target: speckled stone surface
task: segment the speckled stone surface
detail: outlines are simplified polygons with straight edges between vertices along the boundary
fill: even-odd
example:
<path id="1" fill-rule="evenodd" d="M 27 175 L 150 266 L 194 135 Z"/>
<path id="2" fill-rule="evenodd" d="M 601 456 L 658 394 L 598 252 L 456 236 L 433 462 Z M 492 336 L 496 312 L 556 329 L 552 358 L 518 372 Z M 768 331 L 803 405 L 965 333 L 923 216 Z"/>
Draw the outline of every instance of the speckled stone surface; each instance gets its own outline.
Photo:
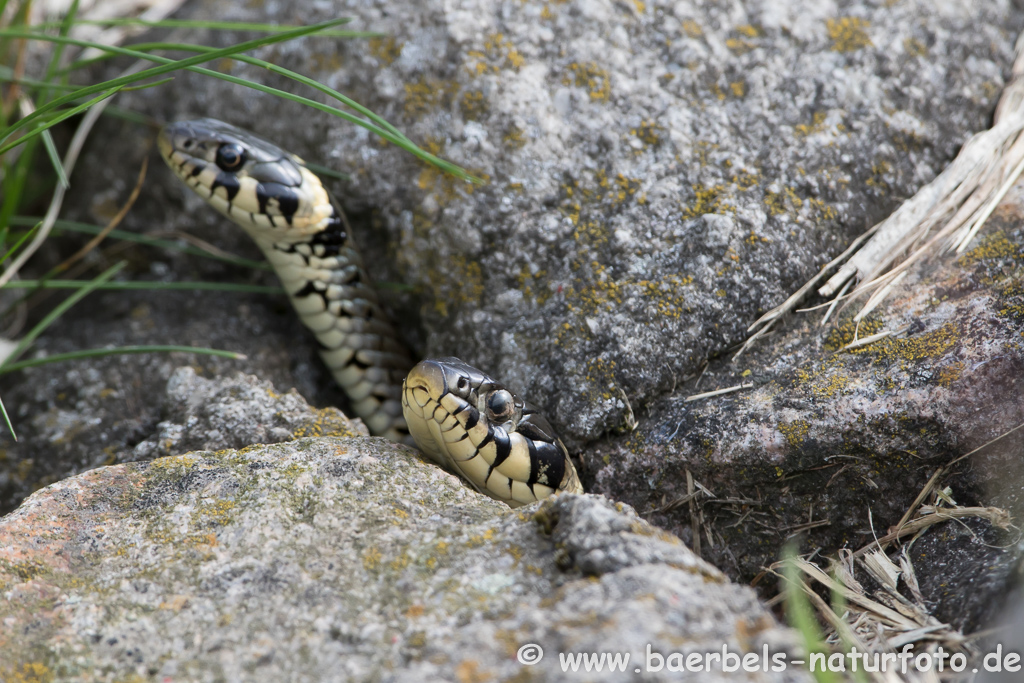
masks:
<path id="1" fill-rule="evenodd" d="M 630 508 L 598 497 L 566 495 L 513 512 L 399 446 L 364 438 L 318 438 L 244 449 L 202 452 L 98 469 L 44 488 L 0 521 L 0 679 L 78 681 L 169 680 L 180 681 L 350 680 L 385 681 L 579 680 L 580 673 L 560 670 L 558 653 L 607 652 L 630 653 L 629 670 L 647 667 L 646 646 L 661 654 L 719 651 L 796 655 L 794 633 L 779 627 L 749 589 L 732 584 L 717 570 L 694 556 L 678 539 L 640 520 Z M 787 672 L 645 672 L 643 680 L 758 681 L 810 681 L 795 668 Z M 538 643 L 547 654 L 530 668 L 516 661 L 520 646 Z M 587 673 L 590 681 L 618 681 L 624 673 Z"/>
<path id="2" fill-rule="evenodd" d="M 789 323 L 734 366 L 727 359 L 748 325 L 945 166 L 970 133 L 987 127 L 1024 17 L 1009 1 L 751 3 L 474 0 L 428 3 L 369 1 L 240 4 L 225 1 L 189 4 L 187 16 L 296 23 L 352 15 L 352 28 L 383 30 L 389 37 L 362 41 L 314 38 L 257 52 L 259 56 L 303 72 L 368 104 L 428 148 L 488 178 L 476 188 L 450 180 L 358 129 L 227 84 L 182 74 L 171 84 L 118 97 L 157 120 L 217 115 L 351 176 L 334 185 L 377 278 L 413 288 L 383 293 L 416 355 L 459 355 L 505 381 L 547 413 L 574 453 L 586 486 L 632 504 L 644 515 L 690 541 L 689 506 L 677 506 L 688 469 L 718 500 L 700 498 L 704 555 L 735 579 L 751 581 L 791 534 L 826 552 L 862 545 L 901 516 L 933 469 L 1023 421 L 1021 404 L 1019 201 L 1011 196 L 969 260 L 920 271 L 864 329 L 892 324 L 899 336 L 853 356 L 830 355 L 851 333 L 848 310 L 836 329 L 818 330 L 807 317 Z M 92 295 L 39 340 L 37 354 L 101 345 L 185 342 L 243 351 L 248 361 L 133 356 L 42 368 L 4 379 L 0 388 L 24 439 L 5 443 L 0 464 L 4 511 L 38 485 L 97 464 L 136 459 L 138 443 L 158 444 L 165 420 L 164 383 L 185 362 L 211 378 L 243 371 L 271 381 L 280 393 L 294 387 L 316 407 L 340 404 L 314 349 L 283 299 L 255 295 L 110 293 Z M 128 194 L 153 132 L 118 120 L 104 124 L 74 179 L 69 214 L 102 222 Z M 145 189 L 123 227 L 140 231 L 188 231 L 227 250 L 256 257 L 243 235 L 173 181 L 153 156 Z M 950 592 L 941 561 L 929 580 L 944 615 L 986 614 L 1017 560 L 991 551 L 1008 543 L 984 530 L 976 540 L 939 535 L 958 548 L 957 589 Z M 1020 441 L 1005 441 L 959 466 L 948 481 L 958 502 L 1019 508 Z M 274 282 L 269 276 L 168 251 L 116 246 L 94 257 L 97 266 L 127 255 L 133 279 Z M 684 405 L 687 395 L 749 381 L 758 388 L 748 393 Z M 82 242 L 55 241 L 43 257 L 56 264 Z M 225 62 L 215 66 L 291 88 L 268 74 Z M 222 45 L 242 37 L 206 34 L 189 37 Z M 934 544 L 931 557 L 950 557 L 949 546 Z"/>

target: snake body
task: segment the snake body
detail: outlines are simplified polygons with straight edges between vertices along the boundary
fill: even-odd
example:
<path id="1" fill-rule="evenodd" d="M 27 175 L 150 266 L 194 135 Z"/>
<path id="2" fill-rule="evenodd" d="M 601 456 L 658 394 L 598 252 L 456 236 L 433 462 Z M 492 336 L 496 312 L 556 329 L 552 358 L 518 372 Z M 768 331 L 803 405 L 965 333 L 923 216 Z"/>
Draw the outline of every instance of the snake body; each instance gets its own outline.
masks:
<path id="1" fill-rule="evenodd" d="M 176 175 L 208 203 L 247 232 L 273 266 L 302 322 L 315 334 L 321 346 L 321 357 L 352 402 L 352 408 L 373 434 L 416 446 L 439 465 L 465 478 L 474 488 L 516 508 L 560 490 L 582 493 L 581 483 L 565 448 L 546 419 L 491 377 L 455 358 L 427 360 L 415 366 L 379 303 L 341 208 L 333 202 L 319 179 L 300 158 L 243 130 L 212 118 L 165 125 L 157 138 L 161 155 Z"/>

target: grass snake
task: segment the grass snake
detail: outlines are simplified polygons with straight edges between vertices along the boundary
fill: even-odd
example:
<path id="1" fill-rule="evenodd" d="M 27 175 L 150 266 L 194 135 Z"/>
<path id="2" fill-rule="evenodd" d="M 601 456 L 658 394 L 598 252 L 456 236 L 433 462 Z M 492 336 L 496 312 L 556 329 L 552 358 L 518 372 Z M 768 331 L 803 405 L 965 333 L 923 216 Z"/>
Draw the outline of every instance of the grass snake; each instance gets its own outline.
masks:
<path id="1" fill-rule="evenodd" d="M 237 127 L 208 118 L 168 124 L 157 137 L 161 155 L 176 175 L 207 202 L 246 231 L 272 264 L 302 322 L 317 336 L 323 360 L 351 401 L 353 412 L 364 421 L 372 434 L 416 446 L 437 464 L 461 476 L 479 491 L 517 508 L 561 490 L 582 493 L 582 487 L 566 449 L 546 419 L 499 382 L 457 358 L 426 359 L 415 365 L 379 302 L 342 210 L 300 158 Z"/>

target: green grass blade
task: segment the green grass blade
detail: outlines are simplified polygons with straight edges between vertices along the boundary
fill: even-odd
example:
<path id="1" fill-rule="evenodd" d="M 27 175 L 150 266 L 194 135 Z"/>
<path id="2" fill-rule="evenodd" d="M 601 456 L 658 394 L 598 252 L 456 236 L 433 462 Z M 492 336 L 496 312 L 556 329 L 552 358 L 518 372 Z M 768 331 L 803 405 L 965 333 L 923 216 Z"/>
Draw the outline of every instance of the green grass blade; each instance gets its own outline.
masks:
<path id="1" fill-rule="evenodd" d="M 808 598 L 800 587 L 802 583 L 801 575 L 795 564 L 796 550 L 794 543 L 789 543 L 783 549 L 782 553 L 786 614 L 789 624 L 800 633 L 808 656 L 808 667 L 810 667 L 812 653 L 825 653 L 827 658 L 829 651 L 825 645 L 820 626 L 814 615 L 813 609 Z M 811 673 L 818 683 L 838 683 L 835 675 L 826 667 L 816 670 Z"/>
<path id="2" fill-rule="evenodd" d="M 126 262 L 122 261 L 108 269 L 92 281 L 65 299 L 52 310 L 24 336 L 12 352 L 0 365 L 0 369 L 13 362 L 28 349 L 38 336 L 44 331 L 66 311 L 88 294 L 107 282 L 125 266 Z"/>
<path id="3" fill-rule="evenodd" d="M 52 279 L 54 280 L 17 280 L 6 283 L 1 289 L 72 289 L 93 291 L 93 289 L 122 291 L 154 290 L 163 291 L 216 291 L 238 293 L 281 294 L 286 293 L 282 287 L 229 283 L 197 281 L 175 282 L 139 281 L 104 281 L 99 283 L 95 281 L 65 280 Z"/>
<path id="4" fill-rule="evenodd" d="M 57 177 L 59 184 L 66 190 L 70 188 L 70 184 L 56 148 L 55 144 L 49 130 L 44 130 L 41 134 L 43 144 Z"/>
<path id="5" fill-rule="evenodd" d="M 154 28 L 193 28 L 217 30 L 249 31 L 271 33 L 278 33 L 297 28 L 293 25 L 220 21 L 164 19 L 154 21 L 130 18 L 107 18 L 109 19 L 77 20 L 76 24 L 110 26 L 140 26 Z M 340 31 L 324 31 L 321 35 L 328 37 L 362 37 L 362 32 Z M 46 30 L 58 26 L 56 22 L 36 24 L 34 28 L 38 30 Z M 345 18 L 341 23 L 351 23 L 352 18 Z M 372 37 L 379 35 L 375 33 Z"/>
<path id="6" fill-rule="evenodd" d="M 125 91 L 134 91 L 147 89 L 159 86 L 170 82 L 174 80 L 173 76 L 169 77 L 152 82 L 131 86 L 126 86 L 122 89 Z"/>
<path id="7" fill-rule="evenodd" d="M 342 181 L 347 181 L 351 179 L 351 175 L 317 164 L 311 163 L 307 161 L 306 165 L 308 169 L 318 175 Z"/>
<path id="8" fill-rule="evenodd" d="M 252 260 L 234 256 L 223 256 L 189 245 L 183 245 L 173 240 L 154 238 L 146 235 L 114 229 L 107 234 L 108 238 L 137 243 L 154 248 L 170 250 L 197 256 L 204 257 L 239 266 L 248 268 L 272 271 L 272 267 L 268 262 Z M 54 230 L 58 231 L 73 232 L 94 235 L 100 234 L 105 228 L 95 225 L 67 220 L 59 219 L 54 223 Z M 40 221 L 39 217 L 13 216 L 9 223 L 14 226 L 28 226 L 33 225 Z"/>
<path id="9" fill-rule="evenodd" d="M 342 23 L 349 19 L 340 18 L 244 42 L 181 60 L 168 60 L 159 66 L 123 76 L 98 84 L 84 87 L 74 92 L 52 100 L 7 128 L 0 137 L 0 141 L 6 140 L 19 130 L 41 120 L 53 111 L 70 102 L 92 94 L 141 81 L 188 67 L 208 62 L 267 45 L 281 42 L 312 34 Z M 85 41 L 63 36 L 49 36 L 30 31 L 11 29 L 0 29 L 0 37 L 18 38 L 76 45 L 82 47 L 94 47 L 104 51 L 138 57 L 145 56 L 132 50 Z"/>
<path id="10" fill-rule="evenodd" d="M 306 77 L 263 61 L 243 55 L 233 55 L 236 59 L 265 68 L 303 83 L 335 98 L 367 116 L 369 121 L 342 110 L 302 96 L 195 65 L 200 62 L 207 62 L 223 56 L 224 49 L 212 50 L 203 46 L 175 44 L 163 44 L 166 49 L 180 49 L 203 50 L 201 55 L 183 60 L 174 60 L 126 48 L 113 47 L 65 38 L 39 36 L 38 39 L 64 41 L 84 47 L 93 47 L 107 52 L 126 55 L 160 63 L 164 66 L 138 72 L 152 75 L 159 69 L 169 70 L 185 68 L 191 71 L 296 102 L 325 112 L 365 128 L 404 150 L 444 171 L 461 179 L 476 183 L 484 182 L 457 165 L 442 159 L 422 149 L 412 142 L 394 126 L 353 100 Z M 117 83 L 122 79 L 114 79 L 107 84 Z M 10 32 L 0 31 L 0 37 Z M 72 93 L 65 98 L 75 99 Z M 16 126 L 24 122 L 23 118 Z"/>
<path id="11" fill-rule="evenodd" d="M 20 238 L 16 242 L 0 259 L 0 264 L 1 264 L 11 257 L 16 250 L 21 247 L 24 242 L 35 233 L 42 224 L 43 222 L 39 221 L 34 224 L 35 225 Z"/>
<path id="12" fill-rule="evenodd" d="M 2 184 L 4 201 L 0 205 L 0 244 L 6 243 L 7 234 L 10 218 L 24 201 L 26 186 L 38 139 L 28 140 L 28 142 L 16 161 L 12 165 L 3 158 L 3 173 Z"/>
<path id="13" fill-rule="evenodd" d="M 18 438 L 8 414 L 4 405 L 1 398 L 0 400 L 0 414 L 2 414 L 4 421 L 14 440 L 14 441 L 18 442 Z"/>
<path id="14" fill-rule="evenodd" d="M 245 355 L 240 353 L 202 347 L 167 345 L 137 345 L 111 348 L 95 349 L 89 349 L 50 355 L 46 357 L 17 362 L 0 366 L 0 374 L 6 373 L 47 364 L 114 355 L 122 355 L 154 353 L 186 352 L 235 359 L 246 359 Z"/>
<path id="15" fill-rule="evenodd" d="M 61 187 L 65 190 L 70 189 L 70 184 L 54 142 L 49 130 L 43 130 L 42 136 L 44 147 Z M 45 102 L 49 99 L 51 88 L 49 84 L 57 82 L 57 73 L 65 47 L 63 44 L 57 44 L 49 60 L 43 80 L 47 84 L 40 88 L 39 101 Z M 59 35 L 67 36 L 74 23 L 79 7 L 79 0 L 73 0 L 59 26 Z"/>
<path id="16" fill-rule="evenodd" d="M 320 91 L 335 99 L 361 114 L 381 128 L 388 131 L 397 138 L 406 141 L 411 142 L 402 132 L 385 119 L 349 97 L 306 76 L 258 58 L 245 55 L 237 55 L 232 58 L 258 67 L 299 82 L 312 88 Z M 184 43 L 175 43 L 171 44 L 154 44 L 160 46 L 152 49 L 163 49 L 196 52 L 208 52 L 215 49 L 208 46 Z M 132 49 L 138 49 L 136 45 Z"/>
<path id="17" fill-rule="evenodd" d="M 36 136 L 40 134 L 47 134 L 49 128 L 67 119 L 72 117 L 94 105 L 98 102 L 110 97 L 121 90 L 123 86 L 119 86 L 99 95 L 88 101 L 70 109 L 64 110 L 58 114 L 47 120 L 46 124 L 40 126 L 28 132 L 23 136 L 1 147 L 0 148 L 0 155 Z M 57 165 L 60 166 L 59 160 L 56 160 Z M 63 175 L 63 168 L 61 172 Z"/>
<path id="18" fill-rule="evenodd" d="M 15 76 L 13 69 L 7 66 L 0 65 L 0 82 L 6 82 L 17 85 L 32 88 L 41 88 L 46 87 L 57 90 L 76 90 L 81 86 L 67 85 L 60 83 L 48 83 L 44 81 L 24 76 L 19 78 Z"/>

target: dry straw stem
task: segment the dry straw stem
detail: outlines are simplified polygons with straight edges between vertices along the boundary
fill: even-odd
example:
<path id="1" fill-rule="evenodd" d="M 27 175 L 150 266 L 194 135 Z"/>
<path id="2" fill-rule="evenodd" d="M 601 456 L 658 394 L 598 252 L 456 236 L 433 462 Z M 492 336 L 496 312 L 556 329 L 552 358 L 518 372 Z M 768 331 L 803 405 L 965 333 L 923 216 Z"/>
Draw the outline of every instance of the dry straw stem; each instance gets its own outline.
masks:
<path id="1" fill-rule="evenodd" d="M 829 640 L 833 645 L 855 646 L 863 652 L 892 652 L 913 643 L 918 652 L 934 652 L 939 645 L 969 654 L 976 654 L 969 638 L 931 615 L 921 592 L 906 546 L 895 556 L 899 564 L 885 552 L 887 545 L 903 537 L 918 534 L 931 525 L 945 521 L 970 517 L 987 519 L 995 526 L 1005 529 L 1010 526 L 1010 515 L 1003 509 L 987 507 L 940 506 L 939 502 L 950 499 L 937 487 L 957 459 L 934 472 L 901 519 L 890 532 L 857 551 L 841 550 L 837 559 L 832 559 L 829 573 L 807 559 L 793 558 L 793 565 L 804 575 L 824 587 L 846 605 L 845 612 L 840 616 L 834 605 L 830 606 L 801 580 L 798 585 L 808 596 L 824 620 L 832 627 L 833 633 Z M 881 586 L 871 597 L 855 576 L 855 563 Z M 784 579 L 780 561 L 770 567 L 769 571 Z M 910 598 L 898 590 L 900 577 Z M 934 495 L 936 504 L 924 505 L 924 501 Z M 873 679 L 880 682 L 889 680 L 875 675 Z"/>
<path id="2" fill-rule="evenodd" d="M 962 148 L 956 159 L 934 180 L 922 188 L 886 219 L 873 227 L 783 303 L 763 316 L 751 326 L 750 331 L 762 326 L 737 353 L 737 357 L 784 315 L 794 310 L 798 302 L 816 286 L 834 266 L 846 261 L 818 290 L 820 296 L 831 297 L 854 281 L 861 283 L 847 298 L 874 292 L 868 305 L 858 314 L 861 318 L 885 299 L 913 263 L 942 251 L 962 253 L 1024 170 L 1024 36 L 1023 32 L 1017 40 L 1011 78 L 997 105 L 992 128 L 973 136 Z"/>

